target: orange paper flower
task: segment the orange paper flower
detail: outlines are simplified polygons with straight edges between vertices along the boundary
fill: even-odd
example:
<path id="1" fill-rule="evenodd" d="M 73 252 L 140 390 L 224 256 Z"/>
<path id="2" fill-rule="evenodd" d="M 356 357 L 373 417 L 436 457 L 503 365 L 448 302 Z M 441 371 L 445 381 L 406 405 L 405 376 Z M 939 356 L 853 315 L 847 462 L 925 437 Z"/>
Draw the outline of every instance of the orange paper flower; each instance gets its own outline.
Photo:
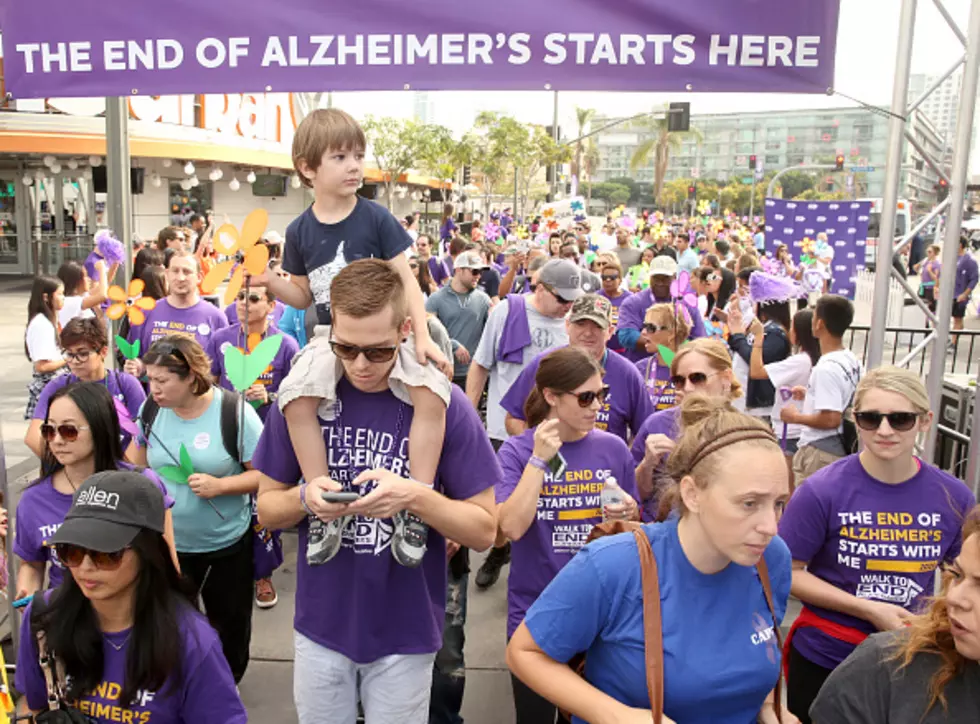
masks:
<path id="1" fill-rule="evenodd" d="M 224 304 L 229 304 L 234 300 L 243 284 L 245 269 L 252 275 L 260 275 L 265 269 L 269 259 L 268 247 L 263 244 L 256 244 L 264 232 L 268 221 L 268 212 L 263 209 L 256 209 L 246 217 L 241 233 L 231 224 L 225 224 L 216 231 L 214 237 L 214 247 L 219 253 L 233 257 L 214 266 L 206 275 L 201 285 L 202 291 L 206 294 L 212 293 L 231 271 L 231 276 L 224 295 Z M 239 262 L 239 252 L 244 254 Z"/>
<path id="2" fill-rule="evenodd" d="M 128 292 L 116 285 L 111 286 L 108 291 L 108 297 L 113 302 L 107 310 L 106 315 L 112 320 L 118 320 L 127 314 L 131 326 L 140 326 L 146 321 L 145 312 L 155 309 L 156 299 L 141 296 L 145 285 L 142 279 L 134 279 L 129 283 Z"/>

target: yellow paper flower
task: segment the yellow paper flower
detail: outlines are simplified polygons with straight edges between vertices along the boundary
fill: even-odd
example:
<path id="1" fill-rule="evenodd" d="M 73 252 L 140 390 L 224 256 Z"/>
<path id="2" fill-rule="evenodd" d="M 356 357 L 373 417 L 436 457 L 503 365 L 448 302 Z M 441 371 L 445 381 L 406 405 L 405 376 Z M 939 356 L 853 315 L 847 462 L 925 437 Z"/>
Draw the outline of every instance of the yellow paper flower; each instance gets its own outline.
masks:
<path id="1" fill-rule="evenodd" d="M 145 285 L 142 279 L 132 279 L 127 291 L 116 285 L 111 286 L 108 291 L 108 297 L 113 302 L 106 311 L 106 315 L 112 320 L 118 320 L 127 314 L 131 326 L 141 326 L 145 321 L 145 312 L 155 309 L 156 299 L 141 296 Z"/>

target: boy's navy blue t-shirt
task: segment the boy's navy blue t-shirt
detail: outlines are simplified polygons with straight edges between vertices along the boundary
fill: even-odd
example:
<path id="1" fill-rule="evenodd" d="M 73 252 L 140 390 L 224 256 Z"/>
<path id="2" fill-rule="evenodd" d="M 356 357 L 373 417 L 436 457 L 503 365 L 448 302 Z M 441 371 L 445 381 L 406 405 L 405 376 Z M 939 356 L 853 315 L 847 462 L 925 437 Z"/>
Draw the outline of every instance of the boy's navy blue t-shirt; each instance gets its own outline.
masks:
<path id="1" fill-rule="evenodd" d="M 287 273 L 307 276 L 314 299 L 320 324 L 330 324 L 330 286 L 333 279 L 350 262 L 365 258 L 393 259 L 412 245 L 411 237 L 387 209 L 362 197 L 357 197 L 355 208 L 346 218 L 336 224 L 326 224 L 319 221 L 314 214 L 311 205 L 287 227 L 282 267 Z"/>

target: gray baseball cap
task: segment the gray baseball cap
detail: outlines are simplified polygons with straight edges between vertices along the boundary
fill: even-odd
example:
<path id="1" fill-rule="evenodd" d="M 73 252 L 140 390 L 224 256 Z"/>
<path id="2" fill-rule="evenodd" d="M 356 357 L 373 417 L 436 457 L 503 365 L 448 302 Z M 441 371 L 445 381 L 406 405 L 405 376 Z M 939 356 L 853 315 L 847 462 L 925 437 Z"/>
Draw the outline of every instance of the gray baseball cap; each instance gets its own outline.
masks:
<path id="1" fill-rule="evenodd" d="M 538 278 L 538 283 L 546 285 L 558 296 L 567 301 L 572 301 L 579 298 L 583 293 L 582 286 L 581 268 L 573 262 L 565 259 L 552 259 L 541 268 Z"/>
<path id="2" fill-rule="evenodd" d="M 489 267 L 478 252 L 474 251 L 464 251 L 455 258 L 454 264 L 454 268 L 481 270 Z"/>

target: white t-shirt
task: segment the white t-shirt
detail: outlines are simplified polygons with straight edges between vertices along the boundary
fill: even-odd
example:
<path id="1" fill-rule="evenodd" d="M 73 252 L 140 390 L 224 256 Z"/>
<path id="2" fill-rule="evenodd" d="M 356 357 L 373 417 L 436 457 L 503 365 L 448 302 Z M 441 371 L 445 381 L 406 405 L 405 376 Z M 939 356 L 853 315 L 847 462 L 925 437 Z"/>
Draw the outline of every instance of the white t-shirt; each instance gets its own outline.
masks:
<path id="1" fill-rule="evenodd" d="M 29 356 L 32 363 L 62 359 L 62 352 L 58 344 L 56 331 L 54 325 L 42 314 L 37 314 L 32 318 L 27 327 L 26 334 L 26 342 Z"/>
<path id="2" fill-rule="evenodd" d="M 783 387 L 807 386 L 813 366 L 809 355 L 805 353 L 797 353 L 783 360 L 764 365 L 764 368 L 776 390 L 775 400 L 772 409 L 772 421 L 775 433 L 782 439 L 784 425 L 787 429 L 786 434 L 786 439 L 798 439 L 802 433 L 802 426 L 798 424 L 784 424 L 780 418 L 781 410 L 785 404 L 779 391 Z"/>
<path id="3" fill-rule="evenodd" d="M 851 402 L 862 371 L 860 362 L 850 350 L 840 350 L 823 355 L 813 368 L 808 381 L 806 397 L 801 411 L 808 415 L 827 410 L 843 413 Z M 842 425 L 835 429 L 815 429 L 804 425 L 799 442 L 799 448 L 819 440 L 837 435 L 842 432 Z"/>
<path id="4" fill-rule="evenodd" d="M 822 273 L 827 278 L 831 277 L 831 271 L 835 255 L 835 251 L 832 245 L 827 244 L 818 249 L 815 253 L 818 259 L 822 256 L 822 258 L 828 258 L 831 260 L 826 264 L 822 263 L 818 260 L 815 265 L 816 270 Z"/>
<path id="5" fill-rule="evenodd" d="M 84 300 L 84 296 L 66 296 L 64 299 L 64 305 L 58 313 L 59 323 L 63 329 L 71 319 L 78 317 L 87 318 L 96 316 L 91 309 L 82 309 L 82 305 Z"/>

